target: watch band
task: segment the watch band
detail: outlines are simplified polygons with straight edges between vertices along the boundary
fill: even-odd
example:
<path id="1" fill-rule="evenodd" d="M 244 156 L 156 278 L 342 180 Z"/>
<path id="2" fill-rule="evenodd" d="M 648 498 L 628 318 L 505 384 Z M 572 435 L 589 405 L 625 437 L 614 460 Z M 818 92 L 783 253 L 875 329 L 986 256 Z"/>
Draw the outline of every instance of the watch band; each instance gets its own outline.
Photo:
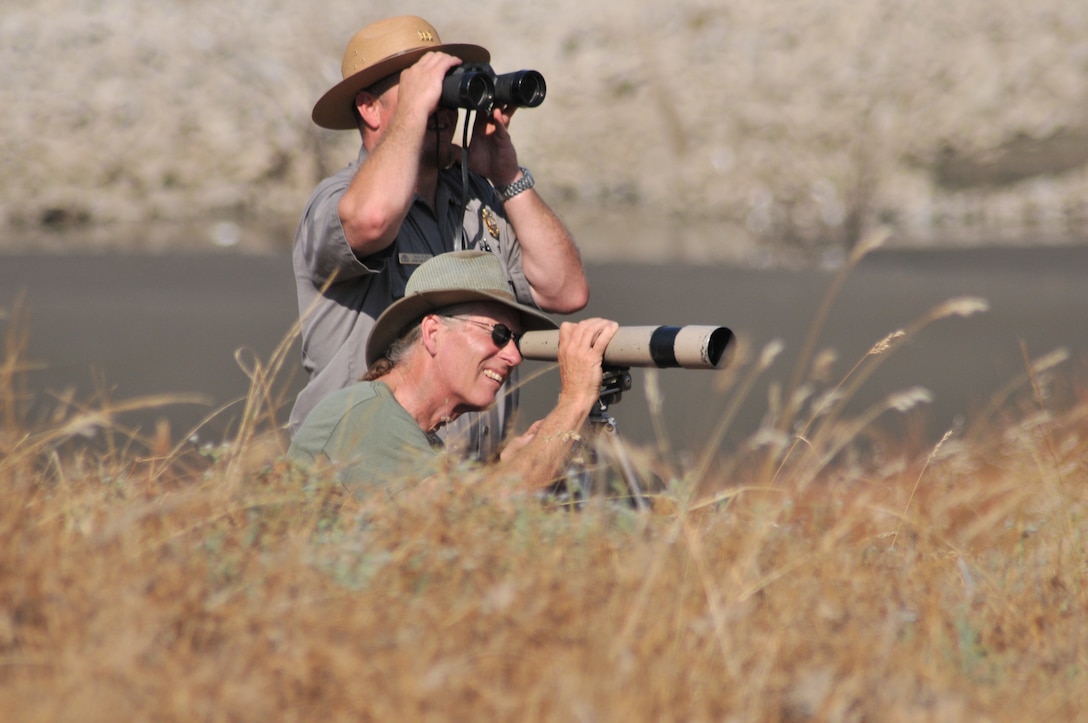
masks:
<path id="1" fill-rule="evenodd" d="M 519 167 L 523 177 L 507 186 L 496 186 L 496 190 L 501 200 L 506 201 L 515 196 L 535 186 L 535 180 L 529 170 L 524 167 Z"/>

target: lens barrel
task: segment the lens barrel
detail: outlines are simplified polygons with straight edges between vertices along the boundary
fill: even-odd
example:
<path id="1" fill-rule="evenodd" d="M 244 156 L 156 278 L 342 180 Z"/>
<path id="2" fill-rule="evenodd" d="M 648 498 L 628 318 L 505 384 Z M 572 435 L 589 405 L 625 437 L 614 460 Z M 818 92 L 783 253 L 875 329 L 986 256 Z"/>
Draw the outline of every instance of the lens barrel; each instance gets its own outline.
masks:
<path id="1" fill-rule="evenodd" d="M 701 325 L 679 326 L 620 326 L 604 351 L 603 363 L 614 366 L 701 369 L 721 369 L 732 362 L 736 344 L 734 334 L 728 327 Z M 554 361 L 558 360 L 559 332 L 555 331 L 528 331 L 523 333 L 518 346 L 522 357 L 527 360 Z"/>
<path id="2" fill-rule="evenodd" d="M 455 67 L 444 77 L 439 105 L 448 108 L 465 108 L 479 111 L 488 109 L 493 105 L 495 93 L 494 75 L 489 68 L 485 71 L 469 65 Z"/>
<path id="3" fill-rule="evenodd" d="M 500 75 L 495 78 L 495 96 L 494 101 L 496 105 L 511 107 L 536 107 L 542 103 L 546 94 L 546 84 L 543 75 L 534 70 L 522 70 Z"/>

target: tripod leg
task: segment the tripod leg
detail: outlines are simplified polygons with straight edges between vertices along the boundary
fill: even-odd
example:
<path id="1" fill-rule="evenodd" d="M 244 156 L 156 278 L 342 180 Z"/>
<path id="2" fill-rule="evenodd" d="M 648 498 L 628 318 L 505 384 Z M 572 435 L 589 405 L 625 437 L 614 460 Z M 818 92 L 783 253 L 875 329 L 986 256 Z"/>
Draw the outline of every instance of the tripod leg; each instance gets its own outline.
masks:
<path id="1" fill-rule="evenodd" d="M 549 491 L 552 501 L 563 507 L 573 510 L 578 510 L 582 509 L 593 490 L 595 473 L 597 468 L 597 456 L 595 447 L 592 443 L 588 444 L 577 441 L 572 458 L 565 469 L 563 477 L 555 483 Z"/>
<path id="2" fill-rule="evenodd" d="M 609 455 L 614 461 L 618 467 L 629 494 L 636 508 L 640 511 L 649 510 L 649 504 L 641 489 L 637 475 L 634 469 L 629 455 L 623 443 L 614 430 L 609 430 L 605 435 L 608 441 Z"/>

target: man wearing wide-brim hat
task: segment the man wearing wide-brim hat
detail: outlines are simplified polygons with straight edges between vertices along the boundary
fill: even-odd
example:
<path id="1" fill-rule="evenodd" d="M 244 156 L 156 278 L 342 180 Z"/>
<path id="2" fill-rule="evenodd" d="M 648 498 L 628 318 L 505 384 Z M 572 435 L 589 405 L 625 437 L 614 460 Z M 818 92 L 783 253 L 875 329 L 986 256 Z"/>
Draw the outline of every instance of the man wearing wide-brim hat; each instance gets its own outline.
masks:
<path id="1" fill-rule="evenodd" d="M 358 380 L 366 371 L 364 348 L 376 318 L 402 295 L 411 272 L 433 256 L 461 249 L 480 249 L 498 258 L 509 288 L 520 303 L 555 313 L 570 313 L 585 307 L 589 291 L 575 241 L 535 189 L 532 176 L 520 163 L 509 132 L 512 109 L 499 107 L 476 116 L 467 152 L 468 173 L 462 176 L 461 151 L 453 142 L 459 110 L 438 106 L 444 76 L 461 62 L 488 62 L 489 52 L 476 44 L 443 44 L 436 29 L 420 17 L 408 16 L 383 20 L 363 28 L 349 42 L 342 62 L 342 78 L 317 101 L 312 113 L 315 123 L 329 129 L 358 129 L 362 143 L 357 161 L 320 183 L 308 201 L 295 236 L 294 265 L 302 325 L 303 366 L 311 376 L 291 412 L 293 433 L 321 398 Z M 511 396 L 467 424 L 468 452 L 485 459 L 498 448 L 515 399 Z"/>
<path id="2" fill-rule="evenodd" d="M 445 461 L 436 431 L 462 414 L 490 406 L 504 381 L 522 361 L 517 342 L 524 331 L 555 329 L 555 323 L 534 308 L 518 302 L 510 290 L 499 261 L 488 252 L 470 251 L 442 254 L 422 264 L 410 278 L 405 295 L 379 316 L 365 350 L 372 369 L 366 378 L 323 399 L 300 426 L 288 454 L 305 467 L 324 466 L 333 468 L 341 481 L 359 498 L 376 491 L 392 494 L 441 472 Z M 604 352 L 619 326 L 605 319 L 589 319 L 576 323 L 565 323 L 559 328 L 558 358 L 562 388 L 555 409 L 508 446 L 496 464 L 505 485 L 526 490 L 545 489 L 561 476 L 582 427 L 599 396 Z"/>

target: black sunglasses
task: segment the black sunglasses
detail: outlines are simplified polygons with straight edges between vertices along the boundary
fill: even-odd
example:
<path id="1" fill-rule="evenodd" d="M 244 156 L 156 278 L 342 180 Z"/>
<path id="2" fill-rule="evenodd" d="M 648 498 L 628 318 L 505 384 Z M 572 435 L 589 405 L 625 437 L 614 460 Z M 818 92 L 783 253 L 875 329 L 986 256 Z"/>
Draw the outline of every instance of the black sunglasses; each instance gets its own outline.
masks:
<path id="1" fill-rule="evenodd" d="M 500 322 L 493 325 L 471 319 L 458 316 L 447 316 L 447 318 L 455 319 L 481 327 L 490 331 L 490 335 L 493 342 L 497 348 L 502 349 L 512 340 L 517 348 L 523 333 L 514 333 L 510 328 Z"/>

